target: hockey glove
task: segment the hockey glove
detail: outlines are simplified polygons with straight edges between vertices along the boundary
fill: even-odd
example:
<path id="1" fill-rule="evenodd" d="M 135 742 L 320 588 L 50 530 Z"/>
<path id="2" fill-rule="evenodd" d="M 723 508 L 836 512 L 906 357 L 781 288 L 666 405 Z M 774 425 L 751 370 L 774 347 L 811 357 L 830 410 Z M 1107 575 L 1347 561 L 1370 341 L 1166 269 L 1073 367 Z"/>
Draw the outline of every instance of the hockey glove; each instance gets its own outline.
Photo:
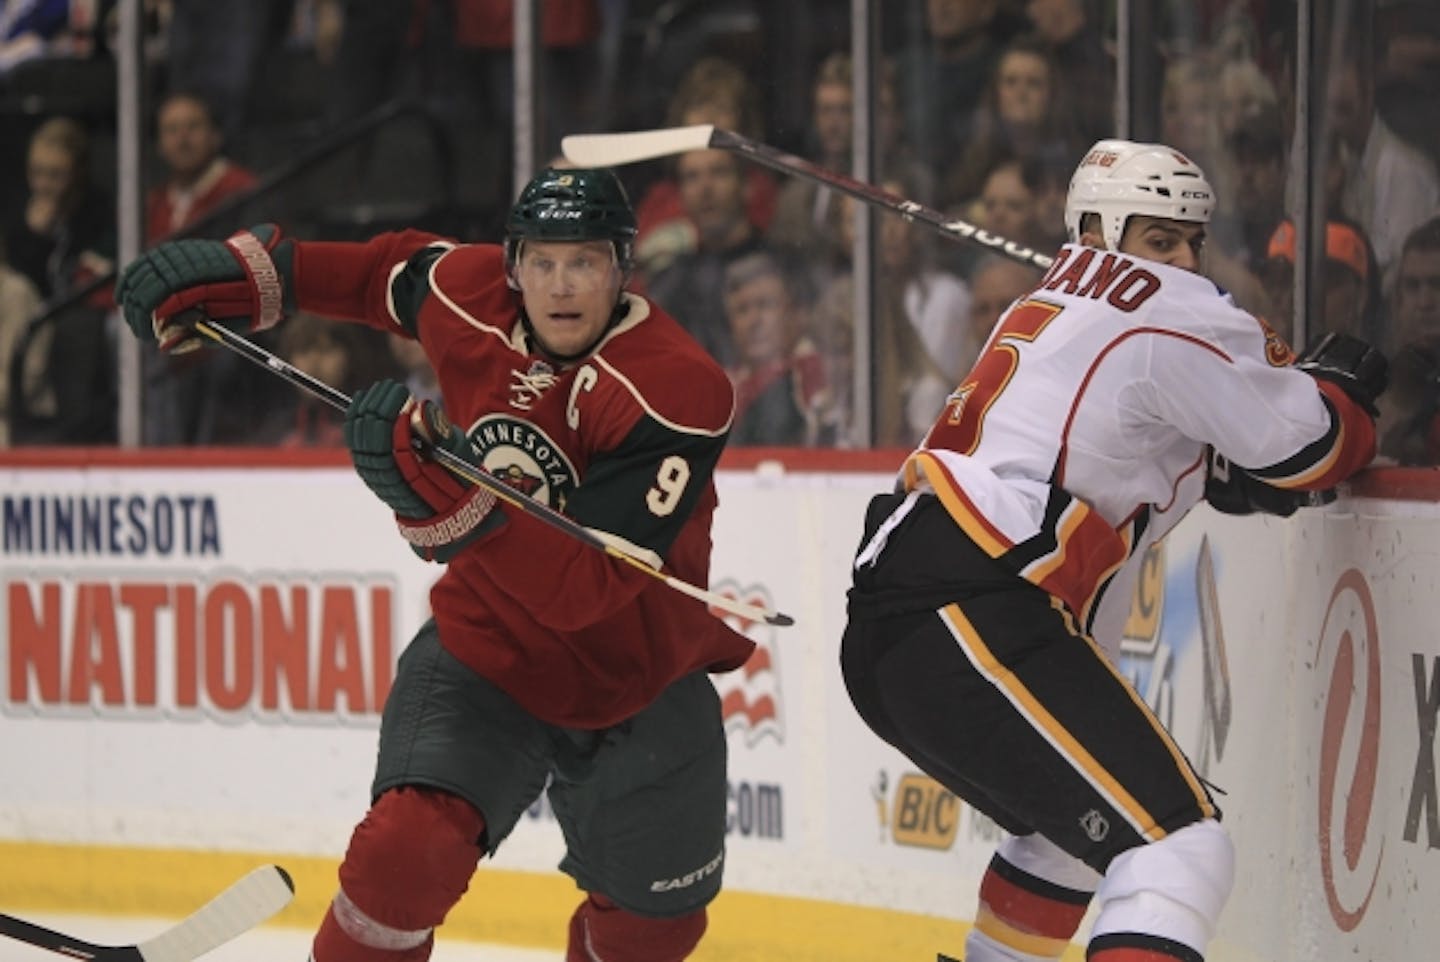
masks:
<path id="1" fill-rule="evenodd" d="M 1296 360 L 1295 366 L 1318 379 L 1334 382 L 1353 400 L 1367 410 L 1374 417 L 1379 416 L 1376 401 L 1388 385 L 1388 361 L 1384 355 L 1365 342 L 1350 335 L 1331 332 L 1324 336 L 1319 342 L 1305 350 Z"/>
<path id="2" fill-rule="evenodd" d="M 289 288 L 294 253 L 293 242 L 281 239 L 280 228 L 268 224 L 237 232 L 225 241 L 185 239 L 160 244 L 131 262 L 122 272 L 114 294 L 128 326 L 141 341 L 155 340 L 163 353 L 182 354 L 200 347 L 205 341 L 181 315 L 194 310 L 220 323 L 242 320 L 250 332 L 269 329 L 295 308 Z"/>
<path id="3" fill-rule="evenodd" d="M 346 412 L 343 434 L 357 472 L 369 488 L 394 511 L 401 534 L 420 558 L 446 564 L 467 544 L 501 524 L 504 516 L 494 511 L 496 498 L 490 491 L 458 477 L 425 452 L 438 447 L 474 464 L 475 454 L 464 434 L 453 426 L 433 402 L 418 402 L 403 385 L 387 379 L 357 393 Z"/>
<path id="4" fill-rule="evenodd" d="M 1325 505 L 1337 499 L 1337 493 L 1332 489 L 1321 491 L 1305 491 L 1284 489 L 1266 483 L 1241 467 L 1234 465 L 1211 447 L 1207 453 L 1207 475 L 1204 492 L 1205 500 L 1219 512 L 1232 515 L 1269 514 L 1281 517 L 1290 517 L 1298 508 Z"/>

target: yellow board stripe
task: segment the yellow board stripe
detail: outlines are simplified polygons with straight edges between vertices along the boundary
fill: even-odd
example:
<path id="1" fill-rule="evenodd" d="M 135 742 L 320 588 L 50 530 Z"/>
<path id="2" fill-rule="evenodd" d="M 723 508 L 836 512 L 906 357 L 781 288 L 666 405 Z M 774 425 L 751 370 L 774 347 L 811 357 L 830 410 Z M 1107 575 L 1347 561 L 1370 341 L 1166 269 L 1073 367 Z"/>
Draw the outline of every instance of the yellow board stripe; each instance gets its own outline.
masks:
<path id="1" fill-rule="evenodd" d="M 274 924 L 308 931 L 316 928 L 336 888 L 337 859 L 279 853 L 248 853 L 107 847 L 0 841 L 0 913 L 51 913 L 182 918 L 257 865 L 272 863 L 283 866 L 296 882 L 296 900 L 275 918 Z M 959 921 L 911 913 L 727 890 L 710 906 L 710 930 L 692 962 L 751 962 L 774 959 L 789 962 L 864 962 L 933 959 L 939 951 L 959 958 L 969 925 Z M 475 941 L 563 951 L 567 920 L 580 898 L 572 880 L 562 874 L 499 870 L 481 865 L 466 895 L 437 934 L 441 941 Z M 1083 962 L 1083 950 L 1073 945 L 1064 957 L 1069 962 Z"/>

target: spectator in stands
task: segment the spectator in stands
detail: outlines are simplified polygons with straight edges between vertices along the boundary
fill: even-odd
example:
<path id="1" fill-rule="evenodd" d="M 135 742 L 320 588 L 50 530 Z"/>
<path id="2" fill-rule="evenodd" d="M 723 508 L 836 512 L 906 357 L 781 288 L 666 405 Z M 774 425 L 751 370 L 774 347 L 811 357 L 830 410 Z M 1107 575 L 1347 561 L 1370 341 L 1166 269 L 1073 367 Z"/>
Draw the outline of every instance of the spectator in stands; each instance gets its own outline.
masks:
<path id="1" fill-rule="evenodd" d="M 1211 243 L 1219 243 L 1249 269 L 1256 270 L 1267 255 L 1269 239 L 1283 216 L 1286 173 L 1284 132 L 1278 110 L 1271 108 L 1243 119 L 1227 138 L 1226 144 L 1235 175 L 1232 194 L 1224 205 L 1231 210 L 1224 216 L 1211 221 Z"/>
<path id="2" fill-rule="evenodd" d="M 90 179 L 89 133 L 70 118 L 56 117 L 43 122 L 33 133 L 27 151 L 26 180 L 28 191 L 18 215 L 5 225 L 5 246 L 12 266 L 34 284 L 42 297 L 52 304 L 78 294 L 111 269 L 115 246 L 112 201 Z M 105 328 L 110 296 L 102 290 L 74 303 L 47 322 L 50 328 L 43 395 L 54 397 L 53 416 L 29 409 L 9 411 L 15 443 L 96 444 L 115 440 L 114 346 Z"/>
<path id="3" fill-rule="evenodd" d="M 1244 124 L 1258 117 L 1273 117 L 1276 125 L 1276 136 L 1282 135 L 1279 125 L 1279 97 L 1274 83 L 1264 73 L 1252 58 L 1224 59 L 1219 68 L 1216 86 L 1219 97 L 1217 111 L 1220 138 L 1226 142 L 1230 141 Z"/>
<path id="4" fill-rule="evenodd" d="M 0 240 L 0 448 L 10 447 L 10 374 L 14 353 L 30 321 L 38 314 L 41 304 L 39 292 L 31 281 L 6 263 L 3 242 Z M 47 406 L 42 398 L 35 396 L 45 391 L 45 376 L 44 365 L 49 343 L 32 343 L 23 364 L 22 399 L 38 414 L 53 414 L 53 396 L 49 397 Z"/>
<path id="5" fill-rule="evenodd" d="M 83 4 L 66 0 L 3 0 L 0 4 L 0 78 L 22 64 L 46 57 L 88 57 L 94 52 L 100 25 L 115 0 L 92 0 Z"/>
<path id="6" fill-rule="evenodd" d="M 156 129 L 158 152 L 166 168 L 165 181 L 151 188 L 147 195 L 145 232 L 147 244 L 151 244 L 199 219 L 227 199 L 254 186 L 258 178 L 249 170 L 222 155 L 223 135 L 208 104 L 197 94 L 177 90 L 163 98 L 157 111 Z"/>
<path id="7" fill-rule="evenodd" d="M 873 445 L 885 447 L 913 447 L 933 421 L 945 398 L 975 357 L 981 343 L 960 321 L 970 313 L 970 292 L 963 279 L 934 267 L 928 238 L 901 217 L 887 216 L 880 218 L 877 273 L 877 312 L 872 321 L 871 344 L 875 386 Z M 822 296 L 815 325 L 818 339 L 827 353 L 853 343 L 853 326 L 857 312 L 851 275 L 838 276 Z M 855 200 L 845 199 L 845 235 L 853 239 Z M 900 181 L 884 181 L 880 186 L 893 193 L 908 197 L 909 186 Z M 844 370 L 844 362 L 831 365 L 832 371 Z M 836 419 L 850 425 L 851 416 Z"/>
<path id="8" fill-rule="evenodd" d="M 843 248 L 840 235 L 840 192 L 808 178 L 791 176 L 779 188 L 774 218 L 767 231 L 767 239 L 778 249 L 810 261 L 818 278 L 825 279 L 849 261 L 850 252 Z M 851 61 L 848 54 L 837 52 L 825 58 L 817 72 L 812 90 L 811 137 L 812 149 L 809 155 L 819 165 L 841 173 L 850 173 L 852 168 L 853 112 L 853 83 Z"/>
<path id="9" fill-rule="evenodd" d="M 1081 139 L 1088 142 L 1113 134 L 1115 125 L 1115 108 L 1114 97 L 1116 68 L 1113 57 L 1107 52 L 1100 28 L 1097 6 L 1092 0 L 1029 0 L 1024 5 L 1026 14 L 1035 32 L 1046 45 L 1063 88 L 1072 93 L 1069 99 L 1077 113 L 1077 130 Z"/>
<path id="10" fill-rule="evenodd" d="M 1398 343 L 1420 340 L 1430 340 L 1440 344 L 1440 216 L 1434 216 L 1411 233 L 1404 244 L 1393 297 L 1393 335 Z"/>
<path id="11" fill-rule="evenodd" d="M 1395 346 L 1391 390 L 1381 399 L 1381 454 L 1407 465 L 1440 465 L 1440 217 L 1433 217 L 1408 235 L 1402 250 L 1392 300 L 1390 339 Z"/>
<path id="12" fill-rule="evenodd" d="M 462 199 L 486 213 L 503 207 L 511 174 L 514 120 L 514 3 L 506 0 L 316 0 L 315 52 L 321 64 L 333 70 L 332 118 L 351 120 L 402 94 L 423 98 L 444 122 L 455 145 Z M 546 94 L 538 104 L 539 126 L 535 135 L 543 155 L 557 154 L 561 136 L 579 130 L 597 93 L 596 47 L 601 27 L 600 0 L 549 0 L 540 6 L 538 27 L 541 49 L 539 69 Z"/>
<path id="13" fill-rule="evenodd" d="M 970 276 L 970 290 L 969 337 L 974 344 L 983 345 L 998 319 L 1014 301 L 1035 289 L 1042 275 L 1040 270 L 1003 255 L 988 252 L 976 264 Z"/>
<path id="14" fill-rule="evenodd" d="M 945 168 L 941 178 L 941 205 L 948 208 L 969 204 L 978 196 L 986 178 L 1000 162 L 1012 158 L 1040 164 L 1066 163 L 1081 150 L 1074 116 L 1059 85 L 1059 76 L 1045 46 L 1029 35 L 1013 41 L 1002 51 L 974 122 L 970 140 L 953 165 Z"/>
<path id="15" fill-rule="evenodd" d="M 726 267 L 740 257 L 767 248 L 761 230 L 748 216 L 745 200 L 742 161 L 735 154 L 721 150 L 702 150 L 682 154 L 675 163 L 683 208 L 696 230 L 696 248 L 681 255 L 648 280 L 648 295 L 673 315 L 716 360 L 728 368 L 738 359 L 723 308 L 723 278 Z"/>
<path id="16" fill-rule="evenodd" d="M 477 115 L 462 115 L 461 139 L 479 137 L 474 149 L 498 148 L 499 171 L 507 175 L 513 153 L 509 134 L 514 126 L 514 0 L 414 0 L 422 20 L 431 9 L 452 9 L 453 40 L 458 52 L 460 103 L 480 105 Z M 539 125 L 535 133 L 543 154 L 557 153 L 562 135 L 577 131 L 590 114 L 590 105 L 597 90 L 595 44 L 600 31 L 601 13 L 599 0 L 548 0 L 538 8 L 537 17 L 545 95 L 538 105 Z M 440 96 L 453 95 L 454 91 L 440 91 Z M 501 185 L 508 184 L 508 177 L 501 177 Z"/>
<path id="17" fill-rule="evenodd" d="M 1000 237 L 1045 252 L 1058 248 L 1059 242 L 1040 220 L 1042 213 L 1042 177 L 1039 163 L 1007 158 L 998 161 L 983 181 L 979 195 L 971 203 L 954 212 L 960 219 L 969 221 Z M 961 276 L 968 276 L 978 260 L 985 255 L 985 249 L 969 244 L 949 244 L 939 252 L 939 264 Z"/>
<path id="18" fill-rule="evenodd" d="M 1383 278 L 1392 278 L 1405 237 L 1440 208 L 1440 177 L 1432 160 L 1416 147 L 1397 136 L 1375 108 L 1373 64 L 1366 54 L 1346 54 L 1328 76 L 1328 107 L 1331 126 L 1336 133 L 1346 175 L 1342 196 L 1342 213 L 1357 222 L 1370 235 Z"/>
<path id="19" fill-rule="evenodd" d="M 1268 255 L 1270 238 L 1284 217 L 1286 175 L 1284 134 L 1278 110 L 1273 108 L 1243 119 L 1226 141 L 1232 184 L 1225 204 L 1212 217 L 1206 251 L 1208 273 L 1216 282 L 1232 294 L 1237 304 L 1251 313 L 1269 318 L 1277 311 L 1261 278 Z"/>
<path id="20" fill-rule="evenodd" d="M 734 62 L 716 55 L 698 60 L 683 77 L 668 106 L 666 122 L 670 127 L 708 124 L 761 140 L 764 136 L 758 92 L 752 81 Z M 687 214 L 677 177 L 665 176 L 645 187 L 636 207 L 639 231 L 636 241 L 636 258 L 642 272 L 653 274 L 683 252 L 693 250 L 698 243 L 697 226 Z M 756 164 L 746 164 L 742 171 L 745 208 L 750 221 L 763 231 L 769 228 L 774 216 L 779 186 L 774 175 Z"/>
<path id="21" fill-rule="evenodd" d="M 738 361 L 728 370 L 737 393 L 730 445 L 812 446 L 830 441 L 821 438 L 822 414 L 828 404 L 822 358 L 805 332 L 806 320 L 801 275 L 786 269 L 772 253 L 758 252 L 737 259 L 727 267 L 724 277 L 724 302 Z"/>
<path id="22" fill-rule="evenodd" d="M 1380 343 L 1380 289 L 1374 253 L 1362 229 L 1352 222 L 1332 218 L 1325 230 L 1325 260 L 1322 274 L 1323 298 L 1320 311 L 1311 313 L 1306 343 L 1316 343 L 1326 332 L 1346 333 L 1371 343 Z M 1275 310 L 1274 317 L 1267 319 L 1287 343 L 1294 343 L 1294 316 L 1293 291 L 1297 233 L 1288 219 L 1281 222 L 1271 236 L 1263 277 Z"/>
<path id="23" fill-rule="evenodd" d="M 211 0 L 171 0 L 167 44 L 167 86 L 171 89 L 193 91 L 206 99 L 229 143 L 241 143 L 251 114 L 252 96 L 268 53 L 281 45 L 289 27 L 294 0 L 247 0 L 243 2 L 215 2 Z"/>
<path id="24" fill-rule="evenodd" d="M 807 262 L 817 288 L 823 287 L 834 275 L 848 269 L 852 251 L 842 244 L 840 192 L 807 177 L 790 177 L 782 182 L 774 215 L 766 234 L 770 243 L 784 254 Z M 837 52 L 826 58 L 818 68 L 813 88 L 810 157 L 822 167 L 842 173 L 852 172 L 853 122 L 853 75 L 850 55 Z M 917 193 L 909 199 L 931 204 L 933 197 L 933 179 L 905 140 L 901 112 L 897 108 L 897 73 L 893 60 L 883 60 L 878 67 L 873 121 L 877 171 L 871 179 L 894 177 L 915 185 Z"/>
<path id="25" fill-rule="evenodd" d="M 388 334 L 355 325 L 334 324 L 316 314 L 300 311 L 287 318 L 280 336 L 280 353 L 297 369 L 348 394 L 382 379 L 398 376 L 400 371 L 387 347 Z M 275 423 L 257 431 L 253 441 L 285 447 L 343 447 L 344 412 L 310 394 L 290 390 L 290 404 L 268 405 L 265 409 L 280 412 Z M 279 434 L 273 439 L 266 435 Z"/>
<path id="26" fill-rule="evenodd" d="M 1224 164 L 1219 108 L 1219 91 L 1216 79 L 1217 63 L 1210 51 L 1201 49 L 1172 59 L 1166 66 L 1161 91 L 1161 141 L 1181 152 L 1203 168 L 1219 197 L 1227 197 L 1231 178 Z"/>
<path id="27" fill-rule="evenodd" d="M 90 180 L 90 135 L 78 122 L 62 116 L 44 121 L 32 135 L 27 154 L 26 179 L 28 191 L 20 217 L 6 224 L 5 239 L 10 263 L 33 282 L 46 300 L 67 294 L 93 278 L 110 270 L 115 246 L 113 201 Z"/>
<path id="28" fill-rule="evenodd" d="M 290 392 L 280 381 L 236 355 L 203 356 L 196 354 L 173 356 L 151 351 L 141 357 L 146 384 L 142 404 L 145 442 L 156 445 L 215 445 L 258 442 L 252 425 L 234 417 L 234 398 L 245 397 L 254 406 L 287 405 Z M 156 148 L 165 168 L 165 178 L 147 192 L 145 234 L 148 246 L 198 221 L 227 199 L 254 186 L 258 179 L 247 169 L 232 162 L 221 153 L 224 136 L 207 100 L 191 91 L 175 91 L 163 97 L 156 112 Z M 222 236 L 234 228 L 229 221 L 210 230 L 209 236 Z M 258 340 L 270 349 L 275 346 L 270 335 L 260 334 Z"/>
<path id="29" fill-rule="evenodd" d="M 1020 23 L 1002 11 L 998 0 L 927 0 L 925 7 L 925 43 L 904 58 L 903 102 L 908 112 L 905 127 L 916 146 L 920 160 L 940 179 L 975 137 L 976 114 L 1005 43 L 1013 36 Z"/>
<path id="30" fill-rule="evenodd" d="M 1433 162 L 1440 162 L 1440 134 L 1434 122 L 1434 106 L 1440 94 L 1440 7 L 1431 0 L 1389 0 L 1380 4 L 1375 13 L 1376 48 L 1375 69 L 1376 100 L 1387 121 L 1398 135 L 1421 148 Z"/>
<path id="31" fill-rule="evenodd" d="M 991 170 L 983 182 L 976 211 L 976 222 L 999 236 L 1043 250 L 1046 237 L 1040 228 L 1039 217 L 1038 165 L 1012 159 L 1001 162 Z"/>
<path id="32" fill-rule="evenodd" d="M 342 121 L 354 118 L 396 95 L 400 88 L 400 74 L 407 61 L 406 51 L 417 39 L 411 27 L 415 19 L 415 3 L 390 0 L 315 0 L 315 26 L 314 45 L 317 59 L 321 64 L 334 70 L 333 94 L 330 100 L 332 119 Z"/>

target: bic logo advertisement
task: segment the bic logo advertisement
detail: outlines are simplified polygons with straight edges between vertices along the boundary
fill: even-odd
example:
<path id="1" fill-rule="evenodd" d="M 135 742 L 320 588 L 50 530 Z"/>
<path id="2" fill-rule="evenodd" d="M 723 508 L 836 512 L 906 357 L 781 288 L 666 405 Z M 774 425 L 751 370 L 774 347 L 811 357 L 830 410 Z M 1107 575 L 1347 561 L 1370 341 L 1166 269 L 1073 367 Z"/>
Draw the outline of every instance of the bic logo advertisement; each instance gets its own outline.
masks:
<path id="1" fill-rule="evenodd" d="M 1003 837 L 1003 832 L 988 818 L 967 805 L 935 779 L 918 772 L 906 771 L 894 776 L 886 769 L 877 772 L 872 789 L 880 842 L 909 848 L 950 851 L 964 830 L 964 840 L 994 844 Z"/>
<path id="2" fill-rule="evenodd" d="M 891 798 L 886 798 L 887 773 L 880 771 L 877 783 L 878 812 L 883 833 L 887 828 L 890 837 L 896 844 L 935 849 L 947 849 L 953 844 L 959 825 L 962 804 L 956 796 L 930 777 L 914 773 L 901 774 Z"/>

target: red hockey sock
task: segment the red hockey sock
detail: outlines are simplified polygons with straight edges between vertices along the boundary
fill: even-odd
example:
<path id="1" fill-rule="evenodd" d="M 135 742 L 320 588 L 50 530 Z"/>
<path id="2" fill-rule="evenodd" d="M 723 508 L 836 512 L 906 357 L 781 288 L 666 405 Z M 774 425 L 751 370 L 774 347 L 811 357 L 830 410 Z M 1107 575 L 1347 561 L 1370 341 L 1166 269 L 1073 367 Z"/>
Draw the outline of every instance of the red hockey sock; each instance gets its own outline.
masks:
<path id="1" fill-rule="evenodd" d="M 620 908 L 602 895 L 592 894 L 575 910 L 570 923 L 566 962 L 682 962 L 696 947 L 706 928 L 707 918 L 705 909 L 677 918 L 654 918 L 640 916 Z"/>
<path id="2" fill-rule="evenodd" d="M 976 925 L 978 932 L 992 942 L 1032 956 L 1059 959 L 1083 918 L 1092 893 L 1067 888 L 1046 881 L 1016 867 L 997 855 L 992 861 L 982 879 Z"/>
<path id="3" fill-rule="evenodd" d="M 433 932 L 420 944 L 409 949 L 397 950 L 366 945 L 353 939 L 337 922 L 333 904 L 328 910 L 313 943 L 310 958 L 311 962 L 331 962 L 336 959 L 342 962 L 427 962 L 433 947 Z"/>
<path id="4" fill-rule="evenodd" d="M 465 892 L 481 853 L 484 819 L 474 807 L 459 797 L 437 790 L 407 787 L 384 792 L 354 832 L 339 873 L 341 885 L 314 941 L 313 962 L 423 962 L 430 956 L 434 929 Z"/>

